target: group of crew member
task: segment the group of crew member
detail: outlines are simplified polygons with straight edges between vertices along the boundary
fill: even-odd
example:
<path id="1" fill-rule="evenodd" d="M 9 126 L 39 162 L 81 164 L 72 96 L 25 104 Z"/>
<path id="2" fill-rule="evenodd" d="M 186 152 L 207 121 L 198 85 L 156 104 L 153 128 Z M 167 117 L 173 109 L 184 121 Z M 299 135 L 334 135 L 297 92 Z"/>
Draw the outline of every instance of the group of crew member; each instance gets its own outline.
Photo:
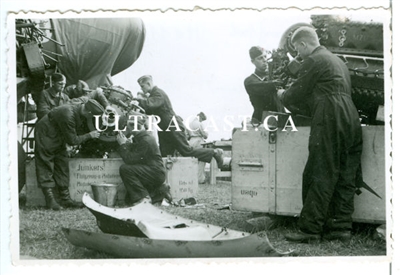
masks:
<path id="1" fill-rule="evenodd" d="M 54 73 L 52 77 L 52 86 L 41 93 L 37 108 L 38 116 L 35 133 L 35 147 L 37 180 L 44 193 L 47 207 L 56 211 L 64 207 L 80 207 L 70 197 L 68 189 L 68 151 L 73 147 L 81 144 L 89 139 L 99 138 L 100 134 L 96 129 L 88 134 L 84 132 L 86 121 L 94 115 L 101 115 L 109 104 L 103 93 L 98 90 L 90 90 L 87 84 L 80 80 L 77 85 L 69 86 L 64 90 L 66 79 L 62 74 Z M 127 129 L 124 133 L 124 138 L 119 133 L 117 140 L 120 145 L 119 152 L 126 164 L 120 168 L 121 177 L 127 190 L 127 197 L 126 202 L 131 205 L 138 203 L 145 199 L 149 199 L 152 203 L 158 202 L 164 198 L 171 199 L 168 186 L 164 184 L 165 178 L 165 171 L 164 164 L 159 158 L 174 154 L 175 149 L 184 156 L 192 156 L 198 158 L 202 163 L 209 162 L 214 158 L 220 166 L 223 162 L 221 149 L 202 148 L 200 144 L 190 146 L 186 135 L 188 132 L 183 123 L 181 118 L 175 114 L 167 94 L 153 84 L 151 76 L 144 76 L 137 80 L 143 91 L 148 96 L 141 96 L 137 99 L 148 114 L 158 115 L 161 119 L 160 126 L 163 131 L 158 131 L 159 141 L 159 146 L 154 138 L 145 131 L 134 131 L 130 126 L 132 121 L 127 121 Z M 177 119 L 178 127 L 165 131 L 169 124 L 173 119 Z M 60 204 L 56 201 L 53 188 L 57 188 L 60 194 Z M 199 175 L 204 183 L 204 174 L 199 171 Z M 193 142 L 198 134 L 192 132 Z M 128 136 L 132 142 L 128 145 L 126 141 Z M 199 119 L 204 120 L 202 112 Z M 143 124 L 140 129 L 146 129 Z M 204 130 L 201 135 L 205 135 Z"/>
<path id="2" fill-rule="evenodd" d="M 251 61 L 255 67 L 255 72 L 244 80 L 244 85 L 254 109 L 251 122 L 258 124 L 262 121 L 264 111 L 286 112 L 285 107 L 295 116 L 298 111 L 311 117 L 311 129 L 308 146 L 309 154 L 303 174 L 302 196 L 303 206 L 299 219 L 299 232 L 285 235 L 288 241 L 303 242 L 322 239 L 347 239 L 351 238 L 352 216 L 354 210 L 355 178 L 361 162 L 362 136 L 358 113 L 351 98 L 351 83 L 348 68 L 339 58 L 320 45 L 316 31 L 309 27 L 300 27 L 292 34 L 291 41 L 303 61 L 298 76 L 287 90 L 272 90 L 268 72 L 268 60 L 266 51 L 258 46 L 252 47 L 249 52 Z M 167 188 L 164 184 L 166 173 L 162 157 L 173 155 L 175 150 L 183 156 L 196 157 L 201 163 L 209 163 L 214 157 L 220 167 L 223 161 L 221 149 L 202 148 L 201 143 L 208 137 L 200 123 L 207 118 L 202 111 L 190 125 L 191 131 L 187 131 L 182 120 L 175 112 L 167 94 L 153 83 L 152 75 L 144 75 L 137 80 L 144 94 L 138 94 L 137 100 L 147 115 L 156 115 L 160 118 L 158 136 L 159 146 L 153 136 L 146 131 L 146 117 L 141 115 L 136 128 L 133 121 L 128 120 L 126 130 L 118 134 L 117 141 L 120 146 L 118 150 L 125 164 L 120 167 L 120 174 L 126 188 L 130 205 L 145 201 L 156 201 L 154 191 Z M 88 139 L 98 138 L 100 133 L 96 131 L 85 133 L 80 131 L 80 127 L 88 115 L 102 114 L 107 104 L 98 93 L 90 91 L 84 82 L 80 82 L 74 87 L 69 88 L 67 93 L 63 93 L 66 78 L 60 74 L 53 74 L 53 87 L 42 92 L 38 107 L 39 121 L 35 127 L 37 179 L 46 197 L 46 205 L 50 208 L 56 210 L 60 208 L 52 193 L 52 189 L 56 186 L 60 189 L 62 206 L 76 206 L 69 196 L 66 156 L 66 145 L 78 145 Z M 70 98 L 87 96 L 87 99 L 76 102 Z M 205 182 L 200 170 L 205 171 L 203 166 L 199 171 L 199 183 Z M 169 191 L 164 190 L 164 197 Z"/>
<path id="3" fill-rule="evenodd" d="M 37 182 L 42 189 L 45 199 L 47 208 L 55 210 L 59 210 L 63 208 L 73 208 L 83 206 L 71 199 L 69 191 L 69 181 L 68 158 L 71 150 L 75 147 L 90 139 L 98 138 L 101 133 L 95 130 L 88 133 L 85 126 L 87 119 L 91 119 L 93 115 L 98 115 L 103 114 L 104 108 L 109 105 L 107 100 L 103 94 L 99 91 L 91 91 L 85 82 L 79 80 L 78 85 L 68 86 L 69 96 L 65 91 L 66 80 L 65 76 L 59 73 L 54 73 L 51 77 L 51 87 L 42 91 L 37 104 L 37 115 L 38 119 L 35 128 L 35 158 Z M 60 198 L 59 203 L 55 198 L 54 190 L 56 187 Z"/>
<path id="4" fill-rule="evenodd" d="M 145 131 L 145 126 L 140 126 L 140 130 L 134 131 L 128 120 L 127 132 L 123 135 L 119 134 L 118 141 L 121 145 L 119 152 L 125 163 L 120 169 L 120 174 L 128 193 L 130 204 L 135 204 L 146 200 L 154 203 L 156 195 L 151 196 L 151 190 L 157 190 L 160 194 L 160 188 L 165 198 L 170 199 L 170 195 L 168 191 L 168 187 L 161 185 L 165 180 L 165 169 L 162 157 L 173 156 L 177 150 L 182 156 L 191 156 L 196 158 L 201 162 L 205 162 L 210 163 L 214 157 L 220 167 L 223 164 L 222 149 L 203 148 L 199 143 L 194 146 L 190 145 L 187 137 L 187 133 L 195 134 L 184 126 L 182 118 L 176 115 L 168 96 L 164 91 L 154 85 L 152 76 L 146 75 L 139 78 L 138 83 L 144 93 L 138 93 L 138 97 L 136 98 L 147 115 L 156 115 L 160 118 L 158 136 L 159 146 L 154 137 Z M 133 136 L 133 142 L 135 146 L 127 142 L 126 135 Z M 172 121 L 176 121 L 177 125 L 173 125 Z M 200 176 L 204 176 L 199 171 Z M 204 178 L 199 179 L 204 182 Z"/>
<path id="5" fill-rule="evenodd" d="M 358 113 L 351 97 L 351 83 L 348 69 L 344 62 L 321 45 L 314 29 L 309 27 L 300 27 L 292 34 L 291 41 L 299 57 L 303 60 L 297 77 L 287 90 L 281 89 L 272 93 L 270 87 L 265 82 L 269 81 L 267 71 L 268 67 L 266 53 L 261 47 L 251 47 L 250 52 L 251 62 L 255 65 L 256 69 L 254 73 L 245 80 L 244 84 L 254 109 L 252 120 L 257 122 L 262 118 L 262 111 L 283 111 L 283 106 L 290 111 L 292 115 L 305 114 L 311 118 L 311 130 L 308 143 L 309 155 L 303 174 L 302 191 L 303 206 L 298 222 L 299 232 L 284 235 L 288 241 L 299 242 L 307 242 L 322 239 L 331 240 L 335 239 L 346 240 L 351 239 L 352 215 L 354 211 L 354 198 L 356 187 L 356 179 L 360 180 L 359 173 L 362 149 L 362 132 Z"/>

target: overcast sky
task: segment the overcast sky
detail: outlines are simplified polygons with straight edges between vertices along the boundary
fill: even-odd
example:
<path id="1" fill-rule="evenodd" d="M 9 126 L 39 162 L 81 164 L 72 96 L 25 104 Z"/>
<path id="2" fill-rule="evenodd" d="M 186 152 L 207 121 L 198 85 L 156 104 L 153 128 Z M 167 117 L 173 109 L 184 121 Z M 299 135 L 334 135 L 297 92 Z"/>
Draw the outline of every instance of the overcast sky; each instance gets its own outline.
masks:
<path id="1" fill-rule="evenodd" d="M 224 116 L 232 116 L 235 126 L 240 126 L 241 116 L 251 116 L 253 110 L 243 84 L 245 78 L 254 71 L 254 67 L 250 60 L 248 51 L 252 46 L 259 45 L 268 50 L 276 49 L 284 31 L 294 24 L 300 22 L 311 23 L 310 14 L 306 12 L 294 11 L 236 11 L 225 11 L 214 12 L 202 11 L 188 13 L 184 12 L 150 13 L 138 13 L 136 17 L 142 18 L 146 27 L 146 38 L 141 56 L 130 68 L 113 77 L 114 85 L 120 85 L 136 94 L 140 89 L 136 81 L 141 76 L 145 74 L 151 74 L 156 85 L 168 94 L 176 113 L 185 119 L 202 111 L 211 119 L 215 120 L 218 131 L 214 127 L 209 128 L 209 141 L 231 138 L 231 131 L 224 130 L 224 126 L 228 126 L 223 120 Z M 356 20 L 377 21 L 383 21 L 379 14 L 368 12 L 354 12 L 346 15 Z"/>

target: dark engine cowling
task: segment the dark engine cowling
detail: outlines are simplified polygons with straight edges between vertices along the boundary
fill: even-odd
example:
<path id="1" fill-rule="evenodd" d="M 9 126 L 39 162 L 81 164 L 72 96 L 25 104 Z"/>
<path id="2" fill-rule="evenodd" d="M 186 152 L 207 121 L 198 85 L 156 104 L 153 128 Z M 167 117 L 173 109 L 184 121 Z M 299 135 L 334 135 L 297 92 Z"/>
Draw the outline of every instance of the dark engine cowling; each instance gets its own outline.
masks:
<path id="1" fill-rule="evenodd" d="M 141 114 L 144 114 L 145 112 L 134 99 L 131 92 L 119 86 L 110 86 L 108 87 L 101 87 L 103 92 L 109 103 L 109 104 L 102 116 L 97 118 L 97 123 L 95 116 L 87 120 L 87 125 L 88 131 L 99 130 L 101 131 L 99 139 L 90 140 L 81 145 L 79 157 L 93 157 L 97 158 L 101 157 L 112 156 L 118 147 L 116 139 L 119 130 L 123 130 L 126 125 L 126 122 L 130 116 Z"/>
<path id="2" fill-rule="evenodd" d="M 290 71 L 290 65 L 288 54 L 292 57 L 296 57 L 296 52 L 289 39 L 296 29 L 302 26 L 311 26 L 315 28 L 320 40 L 320 44 L 324 46 L 343 60 L 349 69 L 351 75 L 352 85 L 352 97 L 364 124 L 373 125 L 383 124 L 383 121 L 377 117 L 378 110 L 380 106 L 384 106 L 384 71 L 383 48 L 383 23 L 374 23 L 355 22 L 343 17 L 327 15 L 313 15 L 311 24 L 304 23 L 300 23 L 293 25 L 286 30 L 281 38 L 278 50 L 272 52 L 271 64 L 272 70 L 271 74 L 272 78 L 279 78 L 284 80 L 283 83 L 290 83 L 290 78 L 296 78 Z"/>

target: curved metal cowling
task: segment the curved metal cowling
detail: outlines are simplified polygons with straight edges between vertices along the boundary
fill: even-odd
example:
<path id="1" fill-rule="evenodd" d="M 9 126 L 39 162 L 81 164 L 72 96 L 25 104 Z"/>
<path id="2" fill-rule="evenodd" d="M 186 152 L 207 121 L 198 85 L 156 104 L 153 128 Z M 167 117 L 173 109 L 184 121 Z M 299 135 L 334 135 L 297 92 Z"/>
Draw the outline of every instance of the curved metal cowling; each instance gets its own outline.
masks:
<path id="1" fill-rule="evenodd" d="M 107 253 L 119 258 L 178 258 L 243 257 L 274 257 L 290 255 L 294 251 L 279 251 L 272 246 L 265 232 L 255 234 L 224 228 L 209 224 L 205 224 L 170 214 L 146 202 L 131 207 L 115 209 L 101 205 L 93 200 L 87 192 L 82 196 L 82 202 L 96 217 L 98 226 L 105 233 L 84 231 L 68 228 L 62 228 L 65 237 L 74 245 Z M 205 235 L 200 232 L 206 231 Z M 152 236 L 148 235 L 151 231 Z"/>
<path id="2" fill-rule="evenodd" d="M 312 27 L 312 25 L 307 23 L 296 23 L 288 28 L 283 34 L 281 37 L 278 48 L 281 49 L 282 49 L 291 54 L 292 57 L 295 57 L 297 54 L 296 49 L 295 51 L 294 47 L 291 42 L 291 37 L 296 30 L 301 27 Z"/>
<path id="3" fill-rule="evenodd" d="M 59 58 L 58 67 L 67 79 L 67 85 L 74 84 L 80 79 L 85 81 L 89 84 L 90 88 L 95 88 L 102 85 L 112 85 L 111 76 L 115 75 L 130 67 L 140 56 L 143 46 L 145 38 L 145 27 L 143 21 L 138 18 L 76 18 L 72 19 L 52 19 L 53 35 L 55 40 L 60 42 L 65 46 L 56 45 L 56 52 L 61 55 Z"/>
<path id="4" fill-rule="evenodd" d="M 186 241 L 166 240 L 143 238 L 111 234 L 106 234 L 98 232 L 92 232 L 68 228 L 62 228 L 63 233 L 69 242 L 73 245 L 110 254 L 117 258 L 194 258 L 251 257 L 278 257 L 291 255 L 295 252 L 292 250 L 282 252 L 277 250 L 272 246 L 267 237 L 260 233 L 254 234 L 241 238 L 229 240 L 195 241 Z"/>

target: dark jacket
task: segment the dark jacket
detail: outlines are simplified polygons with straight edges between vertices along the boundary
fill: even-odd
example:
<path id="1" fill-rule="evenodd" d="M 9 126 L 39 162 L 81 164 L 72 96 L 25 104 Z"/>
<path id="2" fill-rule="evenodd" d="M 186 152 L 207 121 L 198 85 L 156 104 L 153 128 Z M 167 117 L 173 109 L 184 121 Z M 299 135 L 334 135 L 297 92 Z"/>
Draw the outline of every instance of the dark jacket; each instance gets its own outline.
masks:
<path id="1" fill-rule="evenodd" d="M 150 133 L 146 131 L 142 131 L 137 133 L 132 140 L 132 143 L 128 142 L 120 146 L 118 150 L 122 158 L 126 164 L 134 165 L 137 164 L 144 165 L 152 167 L 156 170 L 163 171 L 165 172 L 164 165 L 159 148 L 154 137 Z"/>
<path id="2" fill-rule="evenodd" d="M 312 142 L 314 137 L 319 139 L 323 135 L 327 135 L 336 136 L 346 142 L 348 146 L 352 146 L 351 141 L 360 137 L 354 135 L 361 135 L 361 129 L 358 112 L 351 98 L 351 82 L 348 69 L 344 62 L 321 45 L 314 50 L 309 57 L 305 59 L 299 73 L 299 77 L 284 94 L 283 99 L 284 105 L 296 113 L 296 109 L 312 117 L 311 132 L 310 142 Z"/>
<path id="3" fill-rule="evenodd" d="M 38 120 L 39 120 L 48 113 L 54 108 L 58 106 L 60 106 L 67 103 L 70 99 L 65 93 L 58 93 L 54 94 L 55 92 L 52 87 L 42 91 L 39 97 L 39 99 L 37 105 L 37 114 Z"/>
<path id="4" fill-rule="evenodd" d="M 262 115 L 263 111 L 267 111 L 284 112 L 284 108 L 281 102 L 277 97 L 275 85 L 267 80 L 269 80 L 265 74 L 255 71 L 256 72 L 245 79 L 244 84 L 247 93 L 248 93 L 250 101 L 254 109 L 252 117 L 260 121 L 262 120 Z"/>
<path id="5" fill-rule="evenodd" d="M 145 99 L 138 99 L 141 107 L 145 110 L 147 114 L 151 115 L 155 115 L 159 116 L 161 120 L 158 125 L 162 130 L 166 130 L 171 122 L 172 118 L 176 116 L 181 132 L 185 129 L 181 119 L 177 118 L 169 98 L 166 93 L 162 90 L 155 86 L 150 92 L 150 96 Z"/>
<path id="6" fill-rule="evenodd" d="M 89 133 L 85 133 L 84 130 L 85 128 L 84 123 L 86 123 L 86 118 L 80 114 L 80 109 L 82 106 L 82 104 L 66 104 L 53 109 L 48 115 L 49 120 L 52 125 L 57 129 L 58 135 L 63 138 L 64 142 L 70 145 L 79 145 L 91 138 Z"/>
<path id="7" fill-rule="evenodd" d="M 64 89 L 63 93 L 67 95 L 71 100 L 70 102 L 74 103 L 81 102 L 86 103 L 89 99 L 93 99 L 97 101 L 105 108 L 109 105 L 109 103 L 102 90 L 99 88 L 92 90 L 85 95 L 80 95 L 76 90 L 76 85 L 70 85 Z M 75 99 L 81 99 L 81 101 L 77 100 Z"/>

